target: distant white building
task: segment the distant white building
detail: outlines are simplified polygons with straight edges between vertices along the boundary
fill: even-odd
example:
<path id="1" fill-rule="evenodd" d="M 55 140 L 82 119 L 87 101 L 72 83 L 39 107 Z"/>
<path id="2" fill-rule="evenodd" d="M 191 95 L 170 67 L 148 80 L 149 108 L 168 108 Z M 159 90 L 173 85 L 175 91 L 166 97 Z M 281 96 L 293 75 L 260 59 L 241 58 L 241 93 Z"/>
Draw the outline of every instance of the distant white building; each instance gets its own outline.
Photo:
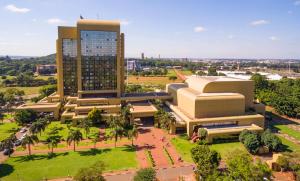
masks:
<path id="1" fill-rule="evenodd" d="M 130 71 L 136 71 L 141 69 L 141 67 L 138 61 L 134 60 L 130 60 L 128 61 L 127 62 L 127 70 Z"/>

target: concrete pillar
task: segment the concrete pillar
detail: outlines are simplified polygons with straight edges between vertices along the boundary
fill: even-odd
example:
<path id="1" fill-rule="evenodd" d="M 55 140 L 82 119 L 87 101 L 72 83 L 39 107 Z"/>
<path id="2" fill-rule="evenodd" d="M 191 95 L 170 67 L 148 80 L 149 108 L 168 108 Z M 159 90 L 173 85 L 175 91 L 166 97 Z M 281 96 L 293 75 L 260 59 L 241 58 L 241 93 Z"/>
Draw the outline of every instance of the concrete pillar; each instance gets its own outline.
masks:
<path id="1" fill-rule="evenodd" d="M 194 127 L 193 123 L 188 122 L 187 125 L 187 133 L 189 137 L 191 137 L 193 133 L 193 129 Z"/>
<path id="2" fill-rule="evenodd" d="M 170 127 L 169 134 L 175 134 L 176 132 L 176 128 L 175 124 L 170 124 Z"/>

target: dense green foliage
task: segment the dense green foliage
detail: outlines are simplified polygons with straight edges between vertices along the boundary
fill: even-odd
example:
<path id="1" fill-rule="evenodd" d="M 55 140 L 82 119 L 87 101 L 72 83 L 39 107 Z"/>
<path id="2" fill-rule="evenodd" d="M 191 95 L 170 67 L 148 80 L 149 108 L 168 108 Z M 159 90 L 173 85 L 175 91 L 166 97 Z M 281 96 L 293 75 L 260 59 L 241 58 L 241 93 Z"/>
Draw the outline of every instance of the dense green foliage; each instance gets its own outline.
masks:
<path id="1" fill-rule="evenodd" d="M 228 158 L 226 160 L 227 169 L 228 173 L 227 178 L 228 176 L 228 180 L 234 180 L 255 181 L 259 181 L 264 180 L 264 178 L 270 179 L 271 175 L 271 171 L 266 163 L 263 163 L 259 160 L 255 162 L 254 163 L 252 157 L 248 153 L 242 152 L 239 150 L 235 150 L 235 151 L 228 154 Z"/>
<path id="2" fill-rule="evenodd" d="M 135 175 L 133 180 L 136 181 L 155 181 L 156 179 L 156 173 L 154 169 L 152 168 L 144 168 L 139 170 L 135 173 L 137 174 Z"/>
<path id="3" fill-rule="evenodd" d="M 258 99 L 263 103 L 270 106 L 274 107 L 275 109 L 278 113 L 292 117 L 296 117 L 300 115 L 300 79 L 294 79 L 296 80 L 285 78 L 281 79 L 283 80 L 275 81 L 269 81 L 263 76 L 259 74 L 254 74 L 251 78 L 255 83 L 255 94 L 257 98 Z"/>
<path id="4" fill-rule="evenodd" d="M 37 113 L 33 110 L 29 110 L 30 109 L 26 110 L 17 110 L 14 116 L 15 121 L 16 121 L 18 124 L 23 125 L 33 122 L 38 117 Z"/>
<path id="5" fill-rule="evenodd" d="M 75 175 L 73 179 L 76 181 L 105 181 L 104 176 L 103 178 L 102 173 L 104 170 L 105 166 L 103 162 L 99 161 L 98 161 L 92 165 L 88 167 L 79 169 L 79 170 L 76 175 Z"/>
<path id="6" fill-rule="evenodd" d="M 279 151 L 282 145 L 282 143 L 280 139 L 268 129 L 267 129 L 260 135 L 254 132 L 248 130 L 244 130 L 240 133 L 239 138 L 240 142 L 242 142 L 246 148 L 250 153 L 255 154 L 258 152 L 260 146 L 264 146 L 268 147 L 270 151 Z"/>
<path id="7" fill-rule="evenodd" d="M 202 178 L 206 178 L 214 172 L 217 168 L 220 162 L 221 158 L 220 154 L 217 152 L 213 150 L 209 150 L 211 149 L 206 145 L 197 145 L 191 149 L 191 152 L 192 158 L 197 167 L 197 172 L 196 170 L 197 175 L 201 176 Z"/>
<path id="8" fill-rule="evenodd" d="M 205 140 L 207 136 L 207 134 L 208 134 L 206 129 L 202 128 L 199 128 L 198 131 L 198 135 L 201 140 Z"/>
<path id="9" fill-rule="evenodd" d="M 0 75 L 8 75 L 15 76 L 21 73 L 27 72 L 32 73 L 36 71 L 36 65 L 39 64 L 54 64 L 55 62 L 55 54 L 53 54 L 51 55 L 46 56 L 42 57 L 30 58 L 10 59 L 9 57 L 0 57 Z"/>
<path id="10" fill-rule="evenodd" d="M 159 128 L 166 129 L 164 130 L 169 130 L 172 123 L 173 125 L 176 121 L 176 119 L 171 113 L 164 111 L 161 107 L 160 109 L 159 107 L 157 112 L 155 112 L 154 117 L 155 126 Z"/>

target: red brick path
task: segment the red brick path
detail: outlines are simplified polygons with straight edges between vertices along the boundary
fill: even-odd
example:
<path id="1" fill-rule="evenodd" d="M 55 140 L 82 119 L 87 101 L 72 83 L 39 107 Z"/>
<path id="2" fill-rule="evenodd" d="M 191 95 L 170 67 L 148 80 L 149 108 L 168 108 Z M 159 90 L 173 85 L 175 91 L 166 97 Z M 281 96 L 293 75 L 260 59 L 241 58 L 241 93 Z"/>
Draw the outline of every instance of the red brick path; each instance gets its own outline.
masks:
<path id="1" fill-rule="evenodd" d="M 151 151 L 156 167 L 160 168 L 164 167 L 168 167 L 172 166 L 167 155 L 166 154 L 163 148 L 164 147 L 167 149 L 172 158 L 174 162 L 174 166 L 179 166 L 185 164 L 182 162 L 178 161 L 179 156 L 176 151 L 175 149 L 170 142 L 169 138 L 170 138 L 163 130 L 151 127 L 142 127 L 140 128 L 139 129 L 139 135 L 136 141 L 137 147 L 137 158 L 139 162 L 140 167 L 144 168 L 146 167 L 150 167 L 146 152 L 147 148 Z M 163 142 L 162 140 L 163 136 L 165 138 Z"/>

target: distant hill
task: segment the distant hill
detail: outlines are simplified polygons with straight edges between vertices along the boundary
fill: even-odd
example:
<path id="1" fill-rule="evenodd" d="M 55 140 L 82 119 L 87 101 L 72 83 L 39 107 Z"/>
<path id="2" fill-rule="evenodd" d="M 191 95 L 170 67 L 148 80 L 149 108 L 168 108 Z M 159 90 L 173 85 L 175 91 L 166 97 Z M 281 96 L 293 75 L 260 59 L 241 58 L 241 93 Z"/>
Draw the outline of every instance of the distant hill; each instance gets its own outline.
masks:
<path id="1" fill-rule="evenodd" d="M 38 57 L 32 58 L 35 62 L 36 60 L 36 63 L 41 64 L 55 64 L 56 60 L 55 62 L 56 54 L 50 54 L 50 55 Z"/>

